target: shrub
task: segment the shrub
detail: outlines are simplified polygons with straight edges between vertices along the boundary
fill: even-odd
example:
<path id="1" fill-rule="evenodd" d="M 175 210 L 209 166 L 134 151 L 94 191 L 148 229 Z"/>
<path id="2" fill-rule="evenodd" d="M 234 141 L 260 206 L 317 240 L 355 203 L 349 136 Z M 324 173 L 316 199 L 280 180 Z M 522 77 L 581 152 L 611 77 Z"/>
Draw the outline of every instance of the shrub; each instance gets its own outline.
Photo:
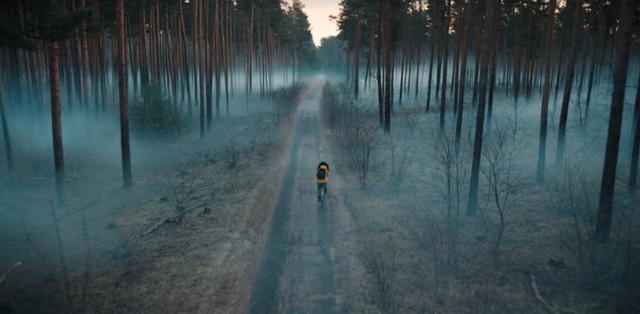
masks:
<path id="1" fill-rule="evenodd" d="M 187 128 L 186 120 L 179 109 L 167 99 L 163 97 L 159 89 L 155 86 L 149 86 L 143 92 L 143 97 L 132 103 L 130 107 L 130 115 L 131 129 L 133 133 L 143 138 L 154 140 L 166 139 L 178 136 Z"/>
<path id="2" fill-rule="evenodd" d="M 275 125 L 279 125 L 284 119 L 291 116 L 295 111 L 296 106 L 298 103 L 298 96 L 301 94 L 305 87 L 305 85 L 301 83 L 296 83 L 290 86 L 281 88 L 274 91 L 270 94 L 270 100 L 273 107 L 272 112 Z"/>

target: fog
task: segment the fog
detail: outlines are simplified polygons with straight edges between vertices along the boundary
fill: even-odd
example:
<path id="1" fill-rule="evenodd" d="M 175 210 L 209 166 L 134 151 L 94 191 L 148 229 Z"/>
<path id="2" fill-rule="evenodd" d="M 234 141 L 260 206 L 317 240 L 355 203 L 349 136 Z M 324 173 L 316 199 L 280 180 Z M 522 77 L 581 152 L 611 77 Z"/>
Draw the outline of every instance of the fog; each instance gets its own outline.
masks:
<path id="1" fill-rule="evenodd" d="M 156 103 L 140 96 L 139 77 L 129 76 L 129 107 L 132 113 L 146 101 L 171 114 L 160 117 L 160 128 L 141 129 L 140 117 L 130 116 L 133 187 L 123 188 L 120 129 L 114 74 L 107 72 L 106 97 L 99 103 L 79 104 L 76 87 L 62 89 L 62 133 L 65 165 L 64 204 L 57 201 L 48 92 L 34 87 L 29 98 L 16 92 L 19 82 L 6 82 L 4 97 L 14 170 L 0 172 L 0 275 L 0 311 L 51 312 L 233 312 L 245 310 L 259 297 L 252 289 L 260 276 L 278 275 L 260 288 L 274 298 L 266 301 L 275 311 L 444 312 L 517 312 L 533 308 L 542 313 L 533 292 L 536 275 L 545 295 L 570 308 L 571 291 L 579 291 L 582 303 L 610 298 L 603 291 L 590 293 L 584 286 L 607 285 L 633 296 L 638 287 L 612 279 L 622 273 L 633 279 L 637 263 L 637 202 L 623 192 L 628 175 L 635 85 L 627 85 L 618 172 L 619 183 L 615 215 L 616 243 L 609 247 L 597 246 L 591 236 L 603 169 L 613 78 L 606 70 L 593 92 L 587 125 L 584 119 L 584 91 L 570 101 L 563 166 L 555 163 L 562 88 L 551 96 L 546 151 L 546 181 L 536 182 L 541 101 L 539 87 L 515 102 L 506 78 L 498 74 L 490 121 L 486 120 L 480 167 L 478 214 L 465 216 L 477 113 L 470 91 L 466 94 L 459 152 L 455 153 L 455 123 L 450 91 L 446 93 L 444 126 L 440 128 L 440 96 L 432 95 L 430 111 L 425 112 L 428 67 L 421 66 L 417 98 L 412 87 L 404 91 L 402 103 L 395 88 L 390 133 L 385 135 L 378 120 L 378 93 L 374 78 L 361 78 L 359 98 L 354 97 L 352 79 L 344 64 L 318 72 L 273 68 L 263 86 L 256 82 L 247 96 L 246 77 L 239 71 L 231 77 L 228 109 L 223 87 L 220 96 L 220 118 L 213 95 L 212 120 L 200 134 L 200 108 L 194 91 L 190 97 L 160 89 Z M 317 207 L 313 171 L 320 159 L 331 163 L 332 177 L 327 203 Z M 628 82 L 637 82 L 638 61 L 629 68 Z M 0 146 L 0 166 L 8 165 L 6 146 Z M 610 257 L 616 264 L 603 272 L 600 263 Z"/>

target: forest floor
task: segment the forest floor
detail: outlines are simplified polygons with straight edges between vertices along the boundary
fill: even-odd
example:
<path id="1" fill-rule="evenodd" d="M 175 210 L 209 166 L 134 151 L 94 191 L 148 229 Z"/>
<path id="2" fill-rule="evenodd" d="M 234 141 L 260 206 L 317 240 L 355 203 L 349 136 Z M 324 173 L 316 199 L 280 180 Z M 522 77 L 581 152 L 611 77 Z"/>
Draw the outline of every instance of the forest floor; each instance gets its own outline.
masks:
<path id="1" fill-rule="evenodd" d="M 323 118 L 320 103 L 324 79 L 311 80 L 288 110 L 269 110 L 216 120 L 203 140 L 195 131 L 172 143 L 133 143 L 134 187 L 123 190 L 116 142 L 109 149 L 96 145 L 87 134 L 86 147 L 70 151 L 67 159 L 66 206 L 55 205 L 52 178 L 51 152 L 44 148 L 36 152 L 16 147 L 17 171 L 0 179 L 0 276 L 16 262 L 23 262 L 0 282 L 0 313 L 46 312 L 227 313 L 263 312 L 364 313 L 380 312 L 401 313 L 639 313 L 638 215 L 632 215 L 638 204 L 619 202 L 612 245 L 597 245 L 589 235 L 595 192 L 588 163 L 570 173 L 550 174 L 545 185 L 532 183 L 535 133 L 524 133 L 518 142 L 501 147 L 497 140 L 486 140 L 478 210 L 475 216 L 465 216 L 471 135 L 464 135 L 460 159 L 451 159 L 451 141 L 436 141 L 438 114 L 423 114 L 424 107 L 406 105 L 395 108 L 392 132 L 374 148 L 366 186 L 360 186 L 345 154 L 330 141 L 336 136 Z M 330 163 L 332 176 L 324 209 L 316 203 L 315 167 L 321 159 Z M 489 178 L 488 161 L 495 159 L 505 228 L 498 244 L 500 220 Z M 588 142 L 580 147 L 567 146 L 568 155 L 589 156 L 588 150 L 603 143 Z M 526 119 L 514 124 L 504 123 L 503 128 L 518 125 L 526 130 Z M 375 112 L 366 119 L 377 121 Z"/>
<path id="2" fill-rule="evenodd" d="M 0 313 L 59 312 L 137 312 L 156 313 L 201 312 L 232 313 L 248 307 L 262 248 L 268 233 L 270 217 L 279 193 L 283 174 L 288 166 L 285 162 L 295 124 L 296 99 L 294 94 L 287 104 L 272 105 L 265 98 L 261 106 L 253 104 L 256 111 L 215 120 L 202 140 L 196 129 L 175 141 L 160 142 L 132 141 L 133 187 L 123 190 L 117 141 L 105 143 L 100 139 L 101 132 L 113 134 L 114 130 L 94 130 L 86 134 L 82 149 L 68 148 L 66 157 L 65 206 L 56 205 L 49 150 L 44 146 L 34 153 L 34 142 L 15 148 L 16 170 L 0 179 L 0 276 L 16 262 L 21 262 L 0 283 Z"/>
<path id="3" fill-rule="evenodd" d="M 593 237 L 593 222 L 598 202 L 600 157 L 604 143 L 580 132 L 579 128 L 569 128 L 567 137 L 565 171 L 557 171 L 549 161 L 545 183 L 536 183 L 535 174 L 538 143 L 536 123 L 530 112 L 540 107 L 523 104 L 516 112 L 510 102 L 497 100 L 494 109 L 494 120 L 484 139 L 477 210 L 474 215 L 466 215 L 473 134 L 463 130 L 459 158 L 454 155 L 453 126 L 456 121 L 447 115 L 445 132 L 439 130 L 438 109 L 424 115 L 424 107 L 407 102 L 394 108 L 391 134 L 381 138 L 372 148 L 365 186 L 360 186 L 352 166 L 353 158 L 336 150 L 340 157 L 335 164 L 348 184 L 341 187 L 339 193 L 354 222 L 357 254 L 366 274 L 365 287 L 360 297 L 364 312 L 425 313 L 640 313 L 640 218 L 637 214 L 640 205 L 627 197 L 624 183 L 617 187 L 612 237 L 608 244 L 598 244 Z M 366 121 L 377 121 L 377 108 L 369 111 Z M 466 114 L 463 123 L 473 125 L 474 114 Z M 551 126 L 548 146 L 554 143 L 556 130 Z M 361 99 L 360 103 L 375 103 L 375 99 Z M 556 152 L 548 148 L 548 157 Z"/>

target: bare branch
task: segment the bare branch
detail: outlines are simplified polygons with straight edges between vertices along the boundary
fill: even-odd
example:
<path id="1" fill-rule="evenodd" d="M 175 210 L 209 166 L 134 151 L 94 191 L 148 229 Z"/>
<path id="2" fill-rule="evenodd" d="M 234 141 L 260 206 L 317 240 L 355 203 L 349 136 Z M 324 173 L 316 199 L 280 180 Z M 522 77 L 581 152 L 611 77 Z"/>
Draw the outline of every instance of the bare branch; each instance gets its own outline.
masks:
<path id="1" fill-rule="evenodd" d="M 538 290 L 536 282 L 535 277 L 532 273 L 530 277 L 531 279 L 531 285 L 534 291 L 535 296 L 545 307 L 548 311 L 554 314 L 558 313 L 553 307 L 542 298 Z"/>
<path id="2" fill-rule="evenodd" d="M 5 280 L 9 273 L 10 273 L 16 268 L 22 265 L 22 262 L 17 262 L 9 268 L 0 278 L 0 285 Z"/>

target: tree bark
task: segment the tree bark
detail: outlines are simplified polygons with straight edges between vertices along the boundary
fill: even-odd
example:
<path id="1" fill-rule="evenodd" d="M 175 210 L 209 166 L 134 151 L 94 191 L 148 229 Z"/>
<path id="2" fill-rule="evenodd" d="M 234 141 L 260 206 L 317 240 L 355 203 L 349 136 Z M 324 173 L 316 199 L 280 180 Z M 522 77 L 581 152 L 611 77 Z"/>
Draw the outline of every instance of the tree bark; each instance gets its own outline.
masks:
<path id="1" fill-rule="evenodd" d="M 393 42 L 391 29 L 392 25 L 392 13 L 391 0 L 385 0 L 384 35 L 384 43 L 385 83 L 384 90 L 385 88 L 384 103 L 384 134 L 390 134 L 391 104 L 391 89 L 392 91 L 391 81 L 392 47 Z"/>
<path id="2" fill-rule="evenodd" d="M 360 66 L 361 44 L 361 16 L 362 14 L 360 9 L 357 14 L 356 20 L 356 24 L 354 44 L 354 95 L 357 100 L 359 93 L 359 76 Z"/>
<path id="3" fill-rule="evenodd" d="M 449 0 L 445 5 L 445 13 L 443 26 L 441 30 L 442 42 L 441 40 L 442 50 L 442 84 L 440 92 L 440 104 L 439 123 L 440 131 L 443 132 L 445 127 L 445 114 L 447 82 L 449 43 L 448 29 L 449 21 L 449 8 L 451 4 L 451 0 Z"/>
<path id="4" fill-rule="evenodd" d="M 548 110 L 550 89 L 552 57 L 554 35 L 554 15 L 556 4 L 556 0 L 550 0 L 548 4 L 547 39 L 545 58 L 545 67 L 543 89 L 542 94 L 541 115 L 540 122 L 539 145 L 537 172 L 537 182 L 543 182 L 545 178 L 546 150 L 547 129 L 548 121 Z"/>
<path id="5" fill-rule="evenodd" d="M 514 60 L 513 77 L 513 81 L 514 103 L 517 104 L 520 92 L 521 74 L 522 35 L 522 31 L 524 20 L 522 9 L 521 7 L 517 17 L 516 26 L 516 43 Z"/>
<path id="6" fill-rule="evenodd" d="M 640 79 L 640 74 L 638 80 L 638 84 L 636 90 L 636 96 L 635 101 L 633 121 L 632 127 L 633 133 L 631 159 L 629 182 L 628 190 L 629 194 L 632 198 L 635 197 L 635 193 L 637 188 L 638 160 L 638 156 L 640 145 Z"/>
<path id="7" fill-rule="evenodd" d="M 433 78 L 434 58 L 435 52 L 435 41 L 433 37 L 431 39 L 431 47 L 429 67 L 429 77 L 427 89 L 427 93 L 425 111 L 428 112 L 430 111 L 431 99 L 432 82 Z"/>
<path id="8" fill-rule="evenodd" d="M 488 73 L 490 64 L 491 52 L 491 45 L 484 44 L 482 51 L 482 62 L 480 72 L 478 91 L 478 99 L 475 134 L 473 155 L 472 160 L 472 169 L 466 214 L 470 216 L 475 215 L 477 204 L 478 187 L 481 153 L 483 141 L 484 123 L 486 100 Z M 494 35 L 494 16 L 496 7 L 495 0 L 487 0 L 486 17 L 486 25 L 483 40 L 484 43 L 490 43 Z"/>
<path id="9" fill-rule="evenodd" d="M 582 8 L 583 0 L 576 0 L 576 5 L 574 18 L 570 52 L 567 64 L 565 82 L 562 101 L 557 143 L 556 156 L 555 160 L 556 166 L 560 169 L 563 164 L 565 143 L 566 125 L 567 121 L 569 104 L 575 69 L 578 39 L 580 32 L 580 12 Z"/>
<path id="10" fill-rule="evenodd" d="M 456 115 L 455 138 L 454 143 L 456 156 L 458 156 L 459 151 L 463 118 L 465 94 L 466 82 L 466 76 L 468 55 L 470 26 L 471 14 L 473 7 L 472 1 L 468 3 L 465 15 L 465 22 L 461 58 L 459 67 L 458 98 L 457 96 L 458 103 L 456 106 Z"/>
<path id="11" fill-rule="evenodd" d="M 59 52 L 59 42 L 56 40 L 51 40 L 47 42 L 48 49 L 49 69 L 50 83 L 51 105 L 52 130 L 55 172 L 57 199 L 59 204 L 65 204 L 64 187 L 64 181 L 65 177 L 63 144 L 61 124 L 61 110 L 60 87 Z"/>
<path id="12" fill-rule="evenodd" d="M 498 30 L 499 20 L 498 22 L 499 14 L 495 14 L 494 27 L 494 32 L 493 41 L 491 47 L 491 54 L 490 67 L 488 76 L 488 82 L 489 86 L 488 90 L 487 111 L 486 123 L 487 125 L 487 134 L 491 134 L 492 121 L 493 107 L 493 99 L 494 91 L 496 83 L 497 59 L 497 50 L 499 35 L 498 37 L 499 29 Z"/>
<path id="13" fill-rule="evenodd" d="M 589 74 L 587 88 L 587 93 L 585 105 L 585 112 L 584 117 L 583 130 L 587 130 L 588 126 L 589 115 L 589 111 L 594 80 L 595 76 L 596 62 L 598 58 L 598 44 L 604 40 L 606 30 L 604 16 L 605 18 L 604 9 L 604 4 L 600 3 L 599 8 L 597 22 L 597 33 L 595 41 L 593 45 Z"/>
<path id="14" fill-rule="evenodd" d="M 4 109 L 4 97 L 3 92 L 4 88 L 2 79 L 2 75 L 0 75 L 0 118 L 2 126 L 3 136 L 5 147 L 7 162 L 7 169 L 9 173 L 13 173 L 13 156 L 11 142 L 8 125 Z"/>
<path id="15" fill-rule="evenodd" d="M 596 222 L 595 238 L 599 242 L 604 243 L 608 242 L 611 226 L 615 183 L 620 135 L 622 121 L 625 89 L 629 59 L 631 36 L 631 28 L 634 21 L 637 4 L 637 0 L 623 0 L 620 9 L 620 19 L 619 30 L 616 36 L 616 48 L 614 61 L 613 84 L 612 100 L 610 110 L 609 125 L 601 185 L 598 210 Z"/>
<path id="16" fill-rule="evenodd" d="M 127 81 L 127 65 L 125 39 L 125 17 L 124 0 L 117 0 L 117 35 L 118 47 L 117 51 L 118 65 L 118 76 L 120 123 L 121 135 L 122 166 L 124 187 L 128 187 L 132 186 L 132 180 L 131 161 L 129 141 L 128 108 Z"/>
<path id="17" fill-rule="evenodd" d="M 81 26 L 81 48 L 82 70 L 82 86 L 83 88 L 82 99 L 83 103 L 81 107 L 88 108 L 90 86 L 89 85 L 89 55 L 88 50 L 87 27 L 86 23 L 84 19 Z M 86 5 L 85 0 L 81 0 L 80 4 L 83 9 Z"/>

